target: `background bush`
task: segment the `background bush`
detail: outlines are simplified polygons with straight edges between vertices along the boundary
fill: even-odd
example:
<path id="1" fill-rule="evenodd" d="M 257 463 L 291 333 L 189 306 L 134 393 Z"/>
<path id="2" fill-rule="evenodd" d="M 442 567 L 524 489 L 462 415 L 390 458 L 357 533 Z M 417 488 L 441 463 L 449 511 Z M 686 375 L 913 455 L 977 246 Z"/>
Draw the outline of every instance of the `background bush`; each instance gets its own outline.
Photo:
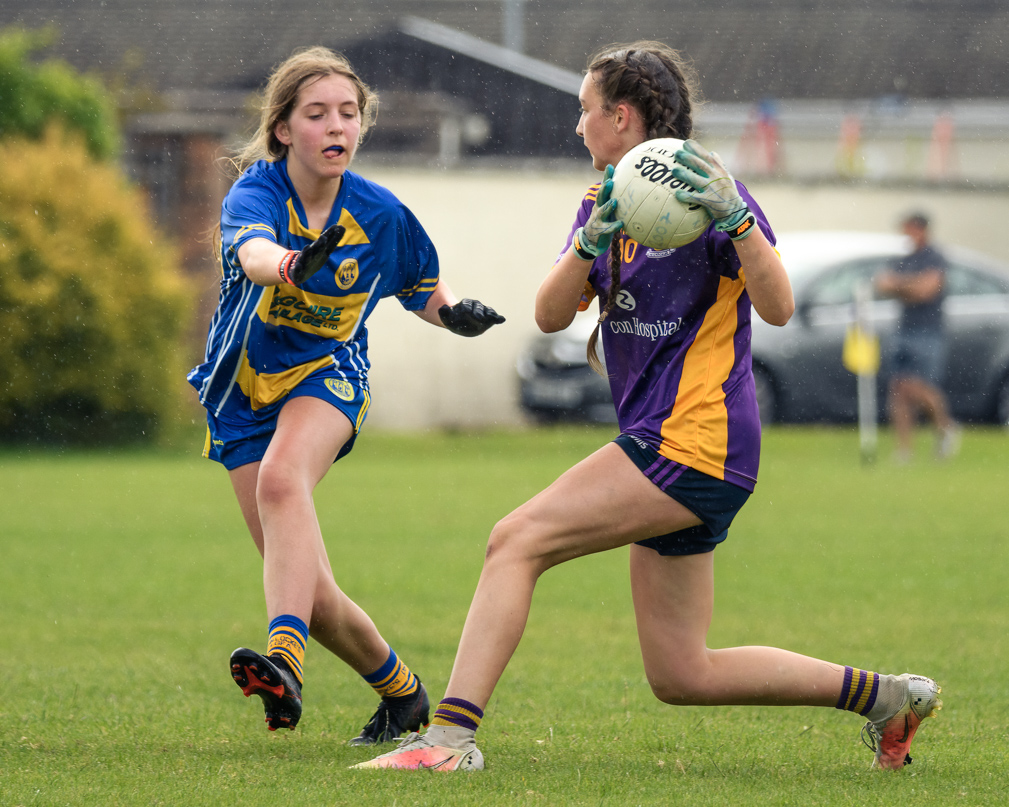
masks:
<path id="1" fill-rule="evenodd" d="M 33 55 L 51 42 L 56 34 L 54 29 L 31 31 L 18 28 L 0 30 L 0 137 L 26 136 L 31 139 L 40 139 L 51 122 L 56 120 L 84 137 L 89 153 L 96 158 L 109 158 L 118 151 L 120 140 L 115 106 L 101 82 L 94 78 L 80 75 L 64 62 L 57 60 L 32 61 Z"/>
<path id="2" fill-rule="evenodd" d="M 116 165 L 95 161 L 81 135 L 52 124 L 39 142 L 20 138 L 0 140 L 0 393 L 0 438 L 5 441 L 88 442 L 133 440 L 151 436 L 178 417 L 185 364 L 179 344 L 189 302 L 172 245 L 154 230 L 143 195 L 129 184 Z"/>

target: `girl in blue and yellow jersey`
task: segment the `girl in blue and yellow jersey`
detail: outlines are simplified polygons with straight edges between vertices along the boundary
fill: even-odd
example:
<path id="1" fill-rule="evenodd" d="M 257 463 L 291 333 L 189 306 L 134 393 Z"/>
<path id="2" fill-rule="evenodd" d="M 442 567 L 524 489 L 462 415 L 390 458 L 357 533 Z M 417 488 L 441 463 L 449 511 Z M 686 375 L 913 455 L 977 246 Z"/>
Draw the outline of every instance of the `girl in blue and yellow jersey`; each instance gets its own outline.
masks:
<path id="1" fill-rule="evenodd" d="M 342 56 L 320 47 L 297 52 L 274 71 L 267 85 L 259 130 L 237 162 L 240 175 L 224 201 L 220 227 L 223 276 L 219 304 L 211 322 L 204 362 L 188 375 L 207 411 L 208 427 L 205 455 L 227 468 L 249 530 L 264 561 L 264 588 L 270 624 L 265 654 L 239 647 L 231 656 L 230 670 L 245 694 L 262 697 L 269 729 L 295 728 L 302 711 L 303 658 L 309 634 L 363 677 L 381 698 L 379 709 L 351 744 L 383 743 L 428 723 L 428 697 L 419 679 L 386 643 L 367 614 L 343 593 L 334 580 L 312 501 L 313 490 L 336 459 L 350 451 L 370 406 L 366 320 L 381 298 L 393 296 L 426 321 L 465 336 L 476 336 L 504 319 L 475 300 L 458 301 L 441 279 L 436 250 L 414 215 L 387 190 L 349 171 L 349 165 L 374 113 L 375 97 Z"/>
<path id="2" fill-rule="evenodd" d="M 760 428 L 750 354 L 750 308 L 771 324 L 784 325 L 794 311 L 793 295 L 766 217 L 743 186 L 735 182 L 720 159 L 691 139 L 692 79 L 679 54 L 658 42 L 608 47 L 591 59 L 579 93 L 582 112 L 576 129 L 603 178 L 582 200 L 562 254 L 537 292 L 536 323 L 547 333 L 568 327 L 580 307 L 598 297 L 602 313 L 588 350 L 596 366 L 595 343 L 600 331 L 621 433 L 494 527 L 446 693 L 426 734 L 360 767 L 477 770 L 484 764 L 474 737 L 491 694 L 522 635 L 536 581 L 551 566 L 588 554 L 630 544 L 631 585 L 645 672 L 656 698 L 674 705 L 756 704 L 832 706 L 864 715 L 876 763 L 887 768 L 904 766 L 914 730 L 939 704 L 935 682 L 923 677 L 882 675 L 769 647 L 707 648 L 706 637 L 713 610 L 714 551 L 757 482 Z M 614 219 L 611 168 L 635 146 L 660 137 L 687 141 L 676 154 L 679 201 L 705 206 L 714 221 L 698 239 L 678 249 L 652 250 L 630 239 Z"/>

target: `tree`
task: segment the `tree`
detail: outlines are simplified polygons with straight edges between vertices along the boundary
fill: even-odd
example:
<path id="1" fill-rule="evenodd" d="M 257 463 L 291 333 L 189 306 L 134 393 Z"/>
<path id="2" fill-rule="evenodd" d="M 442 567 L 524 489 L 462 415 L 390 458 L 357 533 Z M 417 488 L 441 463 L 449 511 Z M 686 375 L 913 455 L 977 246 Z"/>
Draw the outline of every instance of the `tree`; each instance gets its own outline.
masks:
<path id="1" fill-rule="evenodd" d="M 9 441 L 90 442 L 149 438 L 179 414 L 185 367 L 181 337 L 190 300 L 172 247 L 152 226 L 142 194 L 128 184 L 116 165 L 94 161 L 82 135 L 52 124 L 37 143 L 24 138 L 0 140 L 0 312 L 0 440 Z"/>
<path id="2" fill-rule="evenodd" d="M 67 130 L 78 132 L 83 136 L 90 154 L 97 159 L 107 159 L 118 153 L 120 140 L 115 105 L 99 80 L 76 73 L 67 63 L 56 60 L 47 60 L 35 65 L 30 60 L 31 56 L 51 43 L 56 36 L 54 28 L 32 31 L 16 28 L 0 30 L 0 139 L 20 135 L 36 140 L 41 138 L 51 122 L 59 119 Z"/>

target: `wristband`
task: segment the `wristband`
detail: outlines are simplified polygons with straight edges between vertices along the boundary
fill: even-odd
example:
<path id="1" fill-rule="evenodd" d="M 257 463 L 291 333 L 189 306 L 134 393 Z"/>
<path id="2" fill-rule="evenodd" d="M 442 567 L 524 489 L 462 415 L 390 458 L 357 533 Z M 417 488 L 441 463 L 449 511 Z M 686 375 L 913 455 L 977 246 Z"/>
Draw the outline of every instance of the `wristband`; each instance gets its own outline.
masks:
<path id="1" fill-rule="evenodd" d="M 290 272 L 300 253 L 299 251 L 288 251 L 281 260 L 278 267 L 278 273 L 281 281 L 290 285 L 296 285 L 290 274 Z"/>
<path id="2" fill-rule="evenodd" d="M 583 248 L 580 243 L 580 236 L 582 232 L 582 228 L 578 228 L 575 233 L 572 242 L 573 249 L 579 258 L 586 261 L 594 261 L 597 256 Z"/>
<path id="3" fill-rule="evenodd" d="M 752 212 L 747 211 L 745 217 L 730 228 L 723 231 L 734 241 L 739 241 L 748 237 L 756 228 L 756 220 Z"/>

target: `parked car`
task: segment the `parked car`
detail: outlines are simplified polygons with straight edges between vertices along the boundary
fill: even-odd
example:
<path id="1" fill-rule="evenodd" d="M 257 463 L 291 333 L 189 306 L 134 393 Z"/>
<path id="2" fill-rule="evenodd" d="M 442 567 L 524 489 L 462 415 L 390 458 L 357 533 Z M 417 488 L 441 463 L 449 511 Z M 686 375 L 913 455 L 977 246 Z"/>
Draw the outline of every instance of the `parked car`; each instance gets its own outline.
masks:
<path id="1" fill-rule="evenodd" d="M 903 236 L 856 232 L 812 232 L 781 235 L 778 246 L 792 283 L 797 308 L 788 325 L 780 328 L 768 325 L 754 313 L 752 331 L 753 368 L 762 422 L 851 422 L 857 418 L 856 378 L 842 366 L 842 350 L 846 332 L 854 320 L 855 289 L 910 249 Z M 954 416 L 960 421 L 1009 423 L 1009 267 L 975 252 L 939 244 L 949 263 L 944 311 L 951 344 L 945 386 Z M 569 419 L 613 423 L 615 415 L 607 382 L 588 367 L 584 348 L 596 320 L 586 312 L 563 332 L 537 336 L 518 359 L 522 407 L 540 420 Z M 894 300 L 882 299 L 869 302 L 869 319 L 885 347 L 895 327 L 900 307 Z M 886 404 L 880 377 L 880 407 Z"/>

